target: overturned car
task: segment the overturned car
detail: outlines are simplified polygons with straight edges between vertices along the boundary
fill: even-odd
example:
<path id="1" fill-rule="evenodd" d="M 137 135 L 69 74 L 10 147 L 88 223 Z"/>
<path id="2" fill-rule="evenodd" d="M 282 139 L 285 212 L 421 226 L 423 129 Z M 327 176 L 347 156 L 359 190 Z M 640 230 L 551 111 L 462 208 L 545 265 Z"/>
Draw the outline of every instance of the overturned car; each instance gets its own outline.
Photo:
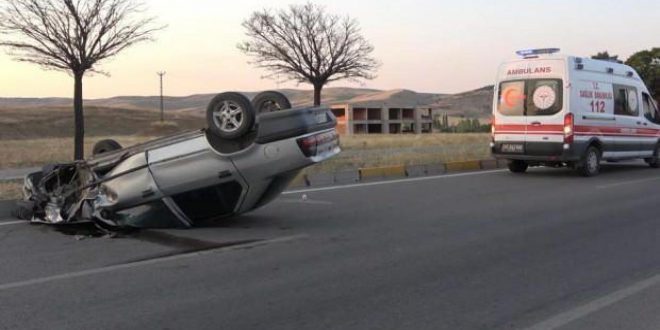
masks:
<path id="1" fill-rule="evenodd" d="M 184 132 L 126 148 L 111 140 L 100 141 L 95 145 L 92 157 L 83 161 L 45 166 L 42 171 L 26 175 L 24 186 L 24 200 L 19 202 L 18 216 L 27 220 L 52 224 L 65 224 L 91 221 L 105 228 L 138 227 L 190 227 L 198 222 L 241 214 L 263 206 L 277 197 L 299 173 L 304 168 L 332 157 L 340 152 L 339 139 L 335 129 L 336 119 L 328 108 L 303 108 L 293 109 L 284 95 L 276 92 L 262 92 L 251 101 L 241 94 L 229 92 L 217 95 L 208 106 L 206 116 L 208 128 Z"/>

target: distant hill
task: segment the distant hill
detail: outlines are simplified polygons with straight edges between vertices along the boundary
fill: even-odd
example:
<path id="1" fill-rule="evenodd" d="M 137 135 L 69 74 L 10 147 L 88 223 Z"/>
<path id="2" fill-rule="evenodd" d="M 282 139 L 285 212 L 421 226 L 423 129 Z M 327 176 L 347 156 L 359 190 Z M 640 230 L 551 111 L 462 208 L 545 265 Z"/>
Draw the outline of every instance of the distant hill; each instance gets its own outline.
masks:
<path id="1" fill-rule="evenodd" d="M 156 96 L 116 96 L 118 97 L 85 100 L 85 106 L 96 106 L 113 108 L 153 110 L 160 108 L 160 98 Z M 384 101 L 388 97 L 379 95 L 386 92 L 369 89 L 347 88 L 326 88 L 323 94 L 324 103 L 331 104 L 351 102 L 354 98 L 367 97 L 375 100 Z M 189 96 L 177 97 L 165 96 L 164 101 L 166 110 L 185 111 L 199 111 L 204 110 L 209 102 L 217 94 L 198 94 Z M 72 105 L 72 100 L 68 98 L 0 98 L 0 108 L 35 107 L 59 107 Z M 312 91 L 306 90 L 284 89 L 279 91 L 285 94 L 291 101 L 294 106 L 312 106 L 313 95 Z M 241 92 L 249 98 L 255 97 L 256 92 Z"/>
<path id="2" fill-rule="evenodd" d="M 381 90 L 357 88 L 326 88 L 323 92 L 323 103 L 328 105 L 343 104 L 351 104 L 365 106 L 430 106 L 446 110 L 451 116 L 471 116 L 482 117 L 489 116 L 493 90 L 492 85 L 473 91 L 455 94 L 418 93 L 414 91 L 402 89 L 385 91 Z M 85 105 L 94 107 L 147 110 L 159 109 L 160 103 L 159 96 L 119 96 L 110 98 L 85 100 Z M 191 115 L 202 115 L 208 103 L 216 94 L 199 94 L 183 97 L 164 97 L 165 108 L 168 112 L 175 111 L 185 112 Z M 50 108 L 71 106 L 71 99 L 65 98 L 0 98 L 0 109 L 29 108 Z M 283 89 L 279 91 L 284 93 L 291 101 L 294 106 L 312 106 L 313 92 L 309 90 Z M 253 92 L 243 93 L 250 98 L 257 94 Z"/>
<path id="3" fill-rule="evenodd" d="M 428 105 L 433 107 L 445 110 L 451 116 L 459 116 L 483 118 L 491 116 L 494 88 L 492 85 L 471 91 L 441 97 L 438 101 Z"/>

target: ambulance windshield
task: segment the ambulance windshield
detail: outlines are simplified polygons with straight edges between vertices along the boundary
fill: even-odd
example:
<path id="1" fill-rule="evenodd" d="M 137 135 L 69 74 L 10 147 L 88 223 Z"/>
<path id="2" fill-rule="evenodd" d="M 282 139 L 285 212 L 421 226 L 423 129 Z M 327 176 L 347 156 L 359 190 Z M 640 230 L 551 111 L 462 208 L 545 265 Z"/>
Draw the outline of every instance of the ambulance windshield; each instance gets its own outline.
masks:
<path id="1" fill-rule="evenodd" d="M 508 116 L 545 116 L 555 114 L 562 110 L 562 81 L 558 79 L 532 79 L 530 80 L 519 80 L 502 82 L 499 87 L 498 104 L 498 112 L 503 115 Z"/>

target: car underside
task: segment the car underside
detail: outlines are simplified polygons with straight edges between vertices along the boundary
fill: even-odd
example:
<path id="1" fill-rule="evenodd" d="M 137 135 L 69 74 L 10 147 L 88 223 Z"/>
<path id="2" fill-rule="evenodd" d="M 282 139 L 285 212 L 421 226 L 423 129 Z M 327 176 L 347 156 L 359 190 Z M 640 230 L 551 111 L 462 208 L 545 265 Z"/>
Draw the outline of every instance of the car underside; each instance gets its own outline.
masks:
<path id="1" fill-rule="evenodd" d="M 126 148 L 111 140 L 100 141 L 95 147 L 95 155 L 88 159 L 64 164 L 47 165 L 41 171 L 26 175 L 24 186 L 24 199 L 18 203 L 17 215 L 26 220 L 51 224 L 63 224 L 92 222 L 104 228 L 144 227 L 190 227 L 200 222 L 241 214 L 260 207 L 275 199 L 304 168 L 332 157 L 340 152 L 338 136 L 335 130 L 336 120 L 328 108 L 304 108 L 292 109 L 284 96 L 275 92 L 266 92 L 256 96 L 251 103 L 238 93 L 223 93 L 214 98 L 207 110 L 208 128 L 180 133 Z"/>

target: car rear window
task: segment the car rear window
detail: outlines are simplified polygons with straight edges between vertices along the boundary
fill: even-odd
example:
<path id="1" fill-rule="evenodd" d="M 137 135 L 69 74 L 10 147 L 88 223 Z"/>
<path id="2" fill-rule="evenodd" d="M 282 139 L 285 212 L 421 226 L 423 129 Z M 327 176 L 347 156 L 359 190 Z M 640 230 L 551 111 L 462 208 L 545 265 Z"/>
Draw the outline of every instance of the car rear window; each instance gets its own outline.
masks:
<path id="1" fill-rule="evenodd" d="M 544 116 L 553 115 L 561 111 L 563 103 L 562 99 L 563 95 L 562 81 L 558 79 L 536 79 L 532 80 L 523 80 L 502 82 L 499 89 L 498 104 L 498 112 L 503 115 L 508 116 Z"/>

